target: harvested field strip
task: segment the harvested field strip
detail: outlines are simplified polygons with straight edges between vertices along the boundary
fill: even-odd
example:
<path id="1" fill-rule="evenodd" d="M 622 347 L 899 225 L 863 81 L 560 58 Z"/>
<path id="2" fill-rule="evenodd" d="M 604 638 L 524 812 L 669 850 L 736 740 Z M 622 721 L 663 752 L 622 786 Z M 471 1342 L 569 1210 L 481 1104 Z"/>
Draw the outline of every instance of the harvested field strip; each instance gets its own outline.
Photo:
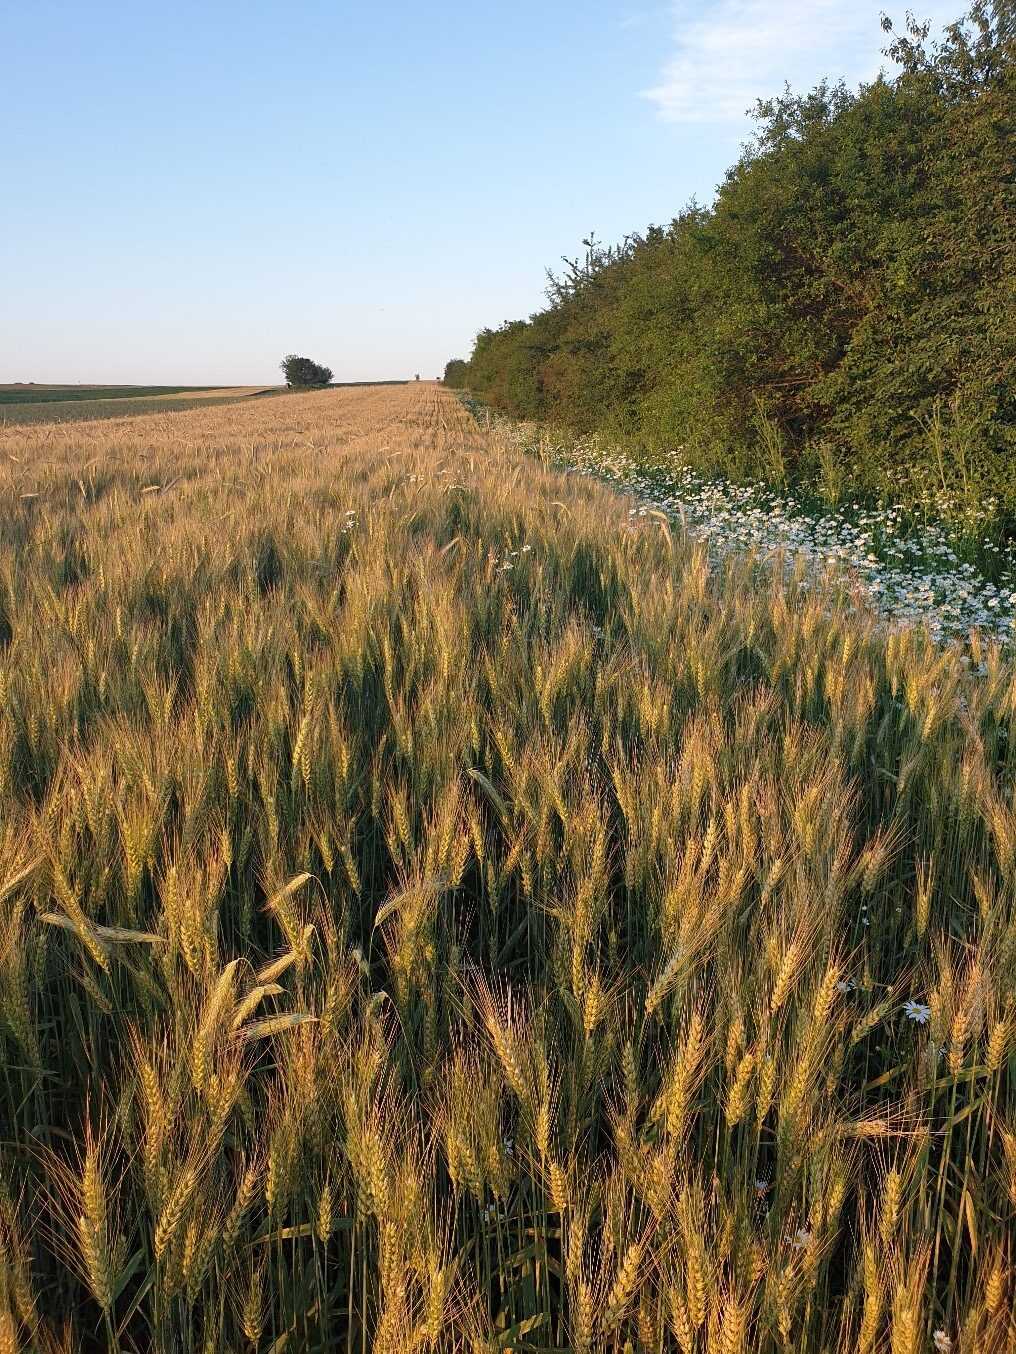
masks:
<path id="1" fill-rule="evenodd" d="M 33 425 L 52 423 L 89 422 L 99 420 L 135 418 L 146 413 L 176 412 L 218 404 L 233 404 L 240 400 L 270 398 L 277 394 L 289 393 L 280 387 L 251 387 L 232 390 L 194 391 L 133 398 L 114 397 L 91 400 L 77 399 L 65 402 L 44 402 L 0 405 L 0 426 Z"/>

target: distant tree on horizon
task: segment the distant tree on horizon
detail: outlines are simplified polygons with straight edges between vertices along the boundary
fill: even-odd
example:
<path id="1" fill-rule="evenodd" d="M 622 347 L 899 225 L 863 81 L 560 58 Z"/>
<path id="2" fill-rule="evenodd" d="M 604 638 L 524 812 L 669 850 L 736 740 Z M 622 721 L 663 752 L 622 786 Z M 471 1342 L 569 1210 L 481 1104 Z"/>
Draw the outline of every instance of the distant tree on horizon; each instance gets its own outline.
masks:
<path id="1" fill-rule="evenodd" d="M 310 359 L 289 353 L 280 364 L 288 387 L 295 388 L 322 386 L 328 385 L 333 380 L 333 373 L 330 368 L 317 364 Z"/>
<path id="2" fill-rule="evenodd" d="M 458 388 L 464 387 L 467 383 L 466 379 L 468 366 L 467 362 L 462 359 L 451 359 L 446 364 L 443 381 L 446 385 Z"/>

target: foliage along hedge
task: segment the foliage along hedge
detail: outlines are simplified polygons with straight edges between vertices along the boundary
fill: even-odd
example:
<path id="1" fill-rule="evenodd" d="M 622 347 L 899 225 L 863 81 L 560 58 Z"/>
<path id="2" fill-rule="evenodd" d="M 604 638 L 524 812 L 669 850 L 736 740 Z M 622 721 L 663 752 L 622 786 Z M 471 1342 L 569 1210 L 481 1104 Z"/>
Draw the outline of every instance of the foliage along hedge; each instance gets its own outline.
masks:
<path id="1" fill-rule="evenodd" d="M 467 372 L 471 389 L 503 412 L 634 436 L 653 446 L 684 443 L 693 465 L 730 474 L 811 480 L 831 496 L 860 489 L 933 500 L 940 510 L 1016 508 L 1016 478 L 1010 471 L 1016 441 L 1016 0 L 977 5 L 935 45 L 913 24 L 886 49 L 899 71 L 854 91 L 824 83 L 802 98 L 788 92 L 756 107 L 757 136 L 723 182 L 712 208 L 689 207 L 667 227 L 654 227 L 610 249 L 587 239 L 585 256 L 549 282 L 548 307 L 536 316 L 480 332 Z"/>
<path id="2" fill-rule="evenodd" d="M 458 388 L 464 387 L 468 381 L 468 363 L 462 359 L 451 359 L 446 363 L 443 380 L 446 385 Z"/>

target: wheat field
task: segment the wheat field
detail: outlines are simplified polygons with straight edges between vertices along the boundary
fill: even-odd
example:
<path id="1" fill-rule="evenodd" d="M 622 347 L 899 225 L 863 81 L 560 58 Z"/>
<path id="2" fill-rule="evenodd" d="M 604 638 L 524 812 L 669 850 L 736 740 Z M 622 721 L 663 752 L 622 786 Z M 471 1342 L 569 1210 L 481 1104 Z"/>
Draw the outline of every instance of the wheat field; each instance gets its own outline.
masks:
<path id="1" fill-rule="evenodd" d="M 448 392 L 422 382 L 99 422 L 0 430 L 0 1351 L 647 1351 L 857 1354 L 1011 1350 L 1016 1179 L 1016 808 L 1013 797 L 1016 672 L 973 639 L 983 677 L 915 631 L 887 634 L 846 597 L 767 577 L 745 559 L 710 572 L 703 549 L 594 483 L 556 474 L 479 427 Z"/>

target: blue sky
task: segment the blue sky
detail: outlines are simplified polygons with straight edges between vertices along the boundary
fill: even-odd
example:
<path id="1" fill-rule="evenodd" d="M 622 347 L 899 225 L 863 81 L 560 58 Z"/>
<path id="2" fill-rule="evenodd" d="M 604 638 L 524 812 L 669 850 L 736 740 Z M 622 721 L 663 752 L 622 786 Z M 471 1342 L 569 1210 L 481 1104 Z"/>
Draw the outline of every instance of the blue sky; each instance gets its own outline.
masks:
<path id="1" fill-rule="evenodd" d="M 355 4 L 306 0 L 155 4 L 36 2 L 0 7 L 2 166 L 0 178 L 0 380 L 221 384 L 271 382 L 283 353 L 296 350 L 332 366 L 338 380 L 438 374 L 448 356 L 467 355 L 477 328 L 527 314 L 541 304 L 545 270 L 592 229 L 605 241 L 672 218 L 693 194 L 707 202 L 750 128 L 743 112 L 756 96 L 778 92 L 785 78 L 801 89 L 823 76 L 869 79 L 882 63 L 878 0 L 679 0 L 660 4 L 599 0 Z M 937 26 L 958 16 L 963 0 L 911 3 Z M 899 23 L 904 5 L 884 4 Z"/>

